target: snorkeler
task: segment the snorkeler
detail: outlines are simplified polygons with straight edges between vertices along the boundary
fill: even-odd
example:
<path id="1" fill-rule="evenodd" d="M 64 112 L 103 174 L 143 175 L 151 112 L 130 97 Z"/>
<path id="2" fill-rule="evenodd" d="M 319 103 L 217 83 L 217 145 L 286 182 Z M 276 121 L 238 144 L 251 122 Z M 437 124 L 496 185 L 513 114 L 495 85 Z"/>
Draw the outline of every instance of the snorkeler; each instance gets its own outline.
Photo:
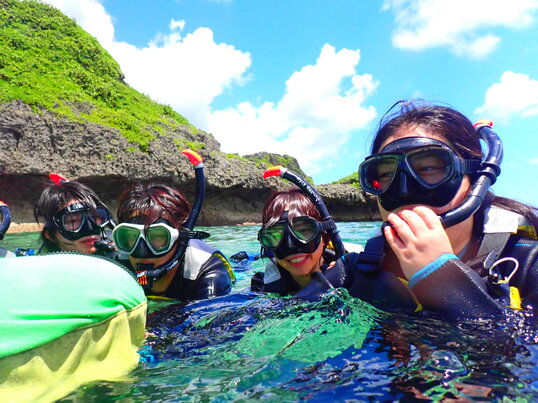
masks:
<path id="1" fill-rule="evenodd" d="M 0 241 L 3 240 L 4 236 L 8 229 L 11 223 L 11 215 L 8 206 L 4 202 L 0 201 Z M 7 257 L 11 257 L 16 255 L 12 252 L 0 247 L 0 258 Z"/>
<path id="2" fill-rule="evenodd" d="M 321 222 L 321 217 L 315 206 L 303 193 L 300 188 L 272 193 L 264 206 L 262 218 L 262 227 L 258 234 L 258 239 L 264 251 L 263 255 L 272 256 L 266 265 L 265 272 L 259 272 L 254 275 L 251 286 L 252 291 L 272 292 L 287 295 L 295 293 L 309 283 L 313 272 L 324 270 L 327 266 L 323 254 L 330 240 Z"/>
<path id="3" fill-rule="evenodd" d="M 44 227 L 41 233 L 42 245 L 37 254 L 43 254 L 62 251 L 70 251 L 88 254 L 101 254 L 105 255 L 111 253 L 113 249 L 111 242 L 106 239 L 105 231 L 106 227 L 112 228 L 114 224 L 108 208 L 104 204 L 92 190 L 82 183 L 68 180 L 56 174 L 49 175 L 52 182 L 45 187 L 34 207 L 34 216 L 38 223 L 40 219 L 44 219 Z"/>
<path id="4" fill-rule="evenodd" d="M 185 227 L 192 209 L 184 196 L 176 189 L 163 185 L 134 185 L 120 196 L 118 211 L 119 225 L 113 230 L 113 239 L 118 250 L 128 256 L 128 264 L 136 274 L 139 282 L 144 288 L 147 294 L 179 299 L 184 301 L 210 298 L 230 293 L 235 276 L 226 258 L 218 251 L 201 240 L 210 235 L 201 231 L 192 231 L 192 225 Z"/>
<path id="5" fill-rule="evenodd" d="M 278 293 L 283 296 L 293 294 L 305 287 L 311 280 L 313 274 L 324 270 L 333 262 L 348 250 L 361 251 L 360 245 L 344 244 L 340 238 L 336 225 L 318 192 L 307 182 L 303 178 L 281 166 L 276 166 L 267 169 L 264 173 L 265 178 L 278 176 L 294 184 L 299 188 L 273 193 L 265 204 L 262 216 L 262 227 L 258 233 L 258 239 L 262 248 L 262 256 L 270 259 L 266 265 L 264 273 L 255 273 L 251 283 L 251 290 L 257 291 Z"/>
<path id="6" fill-rule="evenodd" d="M 389 223 L 382 230 L 384 235 L 369 240 L 363 253 L 346 255 L 321 277 L 300 292 L 297 296 L 308 298 L 322 293 L 330 287 L 344 287 L 354 296 L 387 310 L 418 311 L 422 309 L 453 317 L 466 316 L 498 315 L 510 308 L 520 309 L 529 306 L 538 310 L 538 244 L 536 240 L 538 218 L 533 208 L 510 199 L 495 196 L 486 190 L 500 172 L 502 145 L 488 123 L 475 128 L 466 117 L 451 108 L 423 103 L 400 101 L 396 113 L 383 118 L 372 145 L 372 154 L 360 165 L 359 172 L 362 189 L 377 196 L 381 217 Z M 488 142 L 488 156 L 483 155 L 480 143 L 481 136 Z"/>

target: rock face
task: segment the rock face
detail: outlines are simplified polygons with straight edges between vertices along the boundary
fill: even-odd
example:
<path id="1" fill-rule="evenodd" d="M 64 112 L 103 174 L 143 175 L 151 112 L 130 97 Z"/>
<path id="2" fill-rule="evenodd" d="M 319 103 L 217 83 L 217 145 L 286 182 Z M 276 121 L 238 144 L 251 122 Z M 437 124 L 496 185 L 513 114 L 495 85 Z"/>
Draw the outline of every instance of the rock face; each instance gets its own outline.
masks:
<path id="1" fill-rule="evenodd" d="M 35 112 L 27 105 L 19 101 L 0 105 L 0 199 L 10 206 L 14 222 L 33 222 L 33 204 L 40 194 L 44 184 L 48 182 L 47 175 L 52 172 L 59 173 L 70 179 L 76 179 L 88 185 L 115 211 L 118 197 L 127 187 L 137 182 L 151 182 L 162 183 L 177 187 L 192 201 L 194 197 L 194 173 L 191 165 L 173 140 L 174 135 L 180 135 L 189 141 L 204 143 L 205 147 L 198 151 L 203 156 L 207 181 L 207 195 L 198 225 L 226 225 L 247 222 L 260 222 L 264 202 L 273 190 L 286 188 L 288 184 L 276 178 L 263 179 L 264 164 L 239 158 L 231 158 L 220 151 L 220 145 L 211 134 L 200 131 L 193 134 L 188 126 L 176 130 L 180 133 L 165 133 L 150 144 L 148 152 L 143 152 L 125 139 L 118 130 L 92 123 L 80 123 L 58 118 L 48 111 Z M 361 191 L 349 185 L 325 185 L 319 189 L 334 217 L 341 221 L 373 220 L 378 219 L 376 204 Z"/>

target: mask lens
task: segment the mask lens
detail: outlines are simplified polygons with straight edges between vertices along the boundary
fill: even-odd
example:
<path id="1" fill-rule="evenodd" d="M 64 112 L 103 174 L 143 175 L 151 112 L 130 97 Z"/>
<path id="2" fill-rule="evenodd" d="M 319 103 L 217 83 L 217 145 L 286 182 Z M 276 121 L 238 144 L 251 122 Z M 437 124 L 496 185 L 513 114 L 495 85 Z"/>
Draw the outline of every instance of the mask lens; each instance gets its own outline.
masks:
<path id="1" fill-rule="evenodd" d="M 106 208 L 98 207 L 96 210 L 96 214 L 91 216 L 97 225 L 102 226 L 106 225 L 110 220 L 110 216 L 108 211 Z"/>
<path id="2" fill-rule="evenodd" d="M 376 194 L 381 194 L 390 186 L 397 170 L 399 161 L 398 158 L 392 155 L 379 155 L 363 162 L 360 167 L 360 174 L 361 184 L 366 191 Z"/>
<path id="3" fill-rule="evenodd" d="M 117 248 L 129 254 L 135 246 L 140 236 L 141 230 L 135 228 L 124 226 L 118 226 L 113 232 L 113 236 L 114 242 Z"/>
<path id="4" fill-rule="evenodd" d="M 434 149 L 427 149 L 408 154 L 408 162 L 418 179 L 425 185 L 429 187 L 434 187 L 440 184 L 452 176 L 453 172 L 453 162 L 452 155 L 448 150 L 438 148 Z"/>
<path id="5" fill-rule="evenodd" d="M 286 225 L 281 223 L 277 223 L 267 228 L 262 228 L 259 234 L 259 240 L 262 246 L 271 249 L 277 248 L 280 243 L 282 239 L 284 230 Z"/>
<path id="6" fill-rule="evenodd" d="M 71 232 L 77 232 L 82 226 L 84 218 L 85 212 L 70 212 L 72 213 L 67 213 L 63 215 L 62 220 L 62 224 L 65 230 Z"/>
<path id="7" fill-rule="evenodd" d="M 160 253 L 166 251 L 170 249 L 171 236 L 170 232 L 166 227 L 160 226 L 150 227 L 145 235 L 147 240 L 155 250 L 156 253 Z"/>
<path id="8" fill-rule="evenodd" d="M 307 217 L 300 217 L 292 219 L 291 224 L 291 229 L 294 235 L 300 240 L 306 243 L 310 241 L 315 238 L 318 233 L 316 223 L 314 220 Z"/>

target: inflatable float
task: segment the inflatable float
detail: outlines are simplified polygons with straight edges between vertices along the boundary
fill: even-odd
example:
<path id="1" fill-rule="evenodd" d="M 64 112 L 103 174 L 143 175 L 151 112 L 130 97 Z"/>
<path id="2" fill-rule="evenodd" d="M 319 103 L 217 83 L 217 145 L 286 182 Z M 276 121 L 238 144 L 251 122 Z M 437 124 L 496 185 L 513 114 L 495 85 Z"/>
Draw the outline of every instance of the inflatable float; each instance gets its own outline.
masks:
<path id="1" fill-rule="evenodd" d="M 92 256 L 66 253 L 41 256 L 16 257 L 0 259 L 0 282 L 3 286 L 0 308 L 0 401 L 53 401 L 66 395 L 81 385 L 93 381 L 122 379 L 139 363 L 138 349 L 144 342 L 147 301 L 142 289 L 131 274 L 121 266 L 107 259 Z"/>

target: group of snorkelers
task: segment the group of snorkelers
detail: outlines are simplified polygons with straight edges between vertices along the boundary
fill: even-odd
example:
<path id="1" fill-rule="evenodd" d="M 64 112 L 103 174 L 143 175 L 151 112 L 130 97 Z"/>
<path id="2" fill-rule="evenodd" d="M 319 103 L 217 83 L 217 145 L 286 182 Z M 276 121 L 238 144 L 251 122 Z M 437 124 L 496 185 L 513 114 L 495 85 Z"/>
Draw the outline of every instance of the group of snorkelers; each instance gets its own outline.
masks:
<path id="1" fill-rule="evenodd" d="M 385 310 L 412 312 L 425 310 L 453 317 L 502 315 L 510 310 L 538 310 L 538 215 L 535 208 L 510 199 L 494 196 L 488 189 L 500 173 L 503 146 L 488 122 L 475 127 L 465 116 L 451 108 L 417 101 L 399 101 L 383 117 L 372 143 L 371 154 L 359 166 L 361 189 L 376 196 L 383 224 L 378 235 L 368 241 L 361 253 L 350 252 L 339 240 L 334 222 L 315 192 L 305 191 L 305 181 L 291 180 L 299 187 L 273 193 L 264 206 L 258 238 L 266 265 L 264 272 L 256 273 L 251 282 L 251 290 L 308 299 L 315 298 L 333 288 L 346 288 L 351 295 Z M 223 254 L 203 241 L 210 234 L 193 230 L 195 210 L 178 190 L 164 185 L 135 185 L 120 195 L 116 225 L 108 208 L 90 188 L 78 182 L 57 179 L 46 187 L 35 206 L 35 218 L 44 222 L 41 253 L 64 251 L 106 255 L 126 265 L 135 275 L 148 294 L 184 300 L 203 299 L 230 293 L 235 278 L 232 268 Z M 482 150 L 481 139 L 487 144 L 487 153 Z"/>

